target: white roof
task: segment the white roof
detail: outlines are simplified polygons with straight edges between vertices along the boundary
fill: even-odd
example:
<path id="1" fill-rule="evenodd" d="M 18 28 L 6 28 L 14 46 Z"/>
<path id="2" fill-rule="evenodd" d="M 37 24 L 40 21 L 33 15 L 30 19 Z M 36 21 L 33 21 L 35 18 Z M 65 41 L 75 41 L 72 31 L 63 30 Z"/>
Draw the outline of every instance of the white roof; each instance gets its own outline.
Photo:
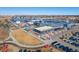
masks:
<path id="1" fill-rule="evenodd" d="M 51 30 L 53 27 L 49 26 L 45 26 L 41 27 L 35 28 L 36 30 L 43 31 Z"/>
<path id="2" fill-rule="evenodd" d="M 21 21 L 16 21 L 17 24 L 21 23 L 19 22 Z"/>
<path id="3" fill-rule="evenodd" d="M 28 24 L 33 24 L 33 22 L 28 22 Z"/>

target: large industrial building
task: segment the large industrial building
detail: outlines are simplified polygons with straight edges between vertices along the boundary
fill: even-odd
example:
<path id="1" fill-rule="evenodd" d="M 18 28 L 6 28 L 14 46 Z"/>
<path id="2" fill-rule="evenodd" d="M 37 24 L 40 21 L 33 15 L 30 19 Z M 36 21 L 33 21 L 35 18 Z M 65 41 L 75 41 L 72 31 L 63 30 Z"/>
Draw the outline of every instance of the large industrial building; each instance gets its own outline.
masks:
<path id="1" fill-rule="evenodd" d="M 64 18 L 64 21 L 61 16 L 60 19 L 58 15 L 58 19 L 56 15 L 53 19 L 53 15 L 52 18 L 47 16 L 45 16 L 49 18 L 46 18 L 41 16 L 37 17 L 39 16 L 29 16 L 29 19 L 27 16 L 21 17 L 23 16 L 13 16 L 12 18 L 12 15 L 9 21 L 2 22 L 0 23 L 0 27 L 1 31 L 0 32 L 1 36 L 0 43 L 0 51 L 6 52 L 11 51 L 16 52 L 14 51 L 21 52 L 37 52 L 35 51 L 39 52 L 37 51 L 42 52 L 47 52 L 51 51 L 52 52 L 57 52 L 59 51 L 64 52 L 62 51 L 67 52 L 78 52 L 79 50 L 79 25 L 78 21 L 77 23 L 70 21 L 67 22 L 67 20 L 71 20 L 69 19 Z M 5 33 L 2 29 L 6 29 L 8 33 L 8 37 L 5 39 L 4 39 L 5 37 L 3 35 L 7 36 L 6 35 L 6 31 Z"/>
<path id="2" fill-rule="evenodd" d="M 39 27 L 34 29 L 34 31 L 40 33 L 51 30 L 54 28 L 50 26 L 42 26 L 44 27 Z"/>
<path id="3" fill-rule="evenodd" d="M 53 31 L 58 29 L 62 29 L 64 27 L 58 27 L 46 26 L 41 26 L 43 27 L 38 27 L 32 30 L 39 33 L 43 33 L 47 31 L 51 31 L 52 30 Z"/>

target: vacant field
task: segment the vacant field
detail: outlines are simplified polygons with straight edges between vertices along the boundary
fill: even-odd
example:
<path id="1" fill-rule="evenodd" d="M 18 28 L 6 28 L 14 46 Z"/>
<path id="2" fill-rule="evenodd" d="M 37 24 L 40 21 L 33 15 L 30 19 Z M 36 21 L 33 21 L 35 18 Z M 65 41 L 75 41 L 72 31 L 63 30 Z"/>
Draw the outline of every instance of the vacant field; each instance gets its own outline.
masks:
<path id="1" fill-rule="evenodd" d="M 14 45 L 8 44 L 8 51 L 13 52 L 18 52 L 20 48 Z"/>
<path id="2" fill-rule="evenodd" d="M 21 29 L 16 29 L 18 30 L 14 30 L 13 33 L 12 33 L 14 38 L 19 42 L 23 44 L 32 45 L 36 45 L 41 43 L 39 40 L 33 37 L 25 32 Z"/>
<path id="3" fill-rule="evenodd" d="M 8 36 L 8 34 L 4 29 L 0 28 L 0 40 L 3 40 L 7 38 Z"/>

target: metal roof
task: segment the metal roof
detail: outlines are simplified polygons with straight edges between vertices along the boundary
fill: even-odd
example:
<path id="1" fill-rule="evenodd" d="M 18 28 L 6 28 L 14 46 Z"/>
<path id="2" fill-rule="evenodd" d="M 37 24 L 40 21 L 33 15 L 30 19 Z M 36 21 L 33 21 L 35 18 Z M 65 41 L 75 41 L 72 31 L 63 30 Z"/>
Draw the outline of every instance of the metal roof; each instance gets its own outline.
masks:
<path id="1" fill-rule="evenodd" d="M 41 31 L 45 31 L 53 29 L 53 27 L 49 26 L 42 26 L 44 27 L 39 27 L 34 29 Z"/>

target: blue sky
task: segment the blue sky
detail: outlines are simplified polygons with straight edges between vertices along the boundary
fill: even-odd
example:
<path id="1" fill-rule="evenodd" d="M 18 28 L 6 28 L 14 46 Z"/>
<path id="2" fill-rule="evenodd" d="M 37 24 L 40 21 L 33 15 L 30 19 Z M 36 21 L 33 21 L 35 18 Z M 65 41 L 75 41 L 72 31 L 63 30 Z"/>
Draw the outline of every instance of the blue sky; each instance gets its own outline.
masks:
<path id="1" fill-rule="evenodd" d="M 0 15 L 79 15 L 79 7 L 0 7 Z"/>

